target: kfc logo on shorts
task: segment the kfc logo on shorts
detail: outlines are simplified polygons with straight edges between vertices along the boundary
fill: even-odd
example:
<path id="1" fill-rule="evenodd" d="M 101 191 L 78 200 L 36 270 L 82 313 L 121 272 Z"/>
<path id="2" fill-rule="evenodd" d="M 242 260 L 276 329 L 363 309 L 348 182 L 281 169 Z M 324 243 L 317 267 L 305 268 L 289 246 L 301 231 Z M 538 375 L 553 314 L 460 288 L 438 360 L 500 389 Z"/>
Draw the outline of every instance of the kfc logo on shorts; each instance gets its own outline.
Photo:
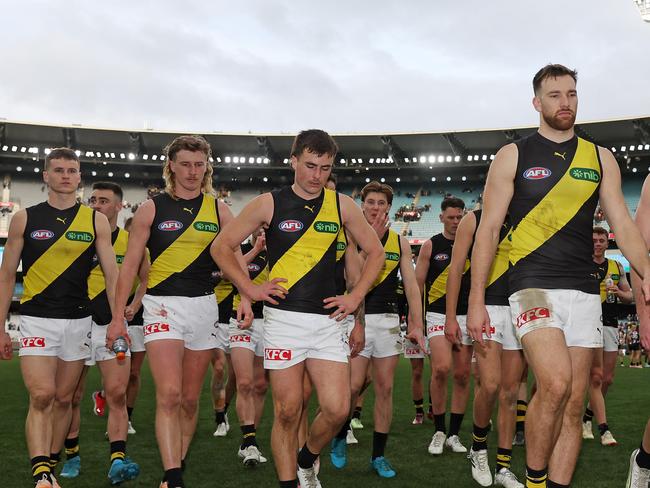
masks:
<path id="1" fill-rule="evenodd" d="M 163 222 L 162 222 L 158 225 L 158 229 L 162 231 L 171 232 L 180 230 L 183 228 L 183 224 L 181 222 L 174 220 L 168 220 Z"/>
<path id="2" fill-rule="evenodd" d="M 416 355 L 421 353 L 421 351 L 419 347 L 406 347 L 405 350 L 405 355 Z"/>
<path id="3" fill-rule="evenodd" d="M 444 325 L 432 325 L 427 327 L 427 332 L 429 334 L 436 332 L 439 332 L 443 331 L 444 333 Z"/>
<path id="4" fill-rule="evenodd" d="M 41 337 L 24 337 L 26 338 L 21 338 L 21 347 L 26 348 L 31 347 L 44 348 L 45 346 L 45 338 Z"/>
<path id="5" fill-rule="evenodd" d="M 233 343 L 250 343 L 252 338 L 248 335 L 237 334 L 239 335 L 233 335 L 229 337 L 229 341 Z"/>
<path id="6" fill-rule="evenodd" d="M 444 261 L 449 259 L 449 255 L 445 253 L 440 253 L 434 256 L 434 260 L 439 261 Z"/>
<path id="7" fill-rule="evenodd" d="M 39 240 L 46 240 L 50 239 L 55 236 L 53 231 L 47 230 L 42 229 L 40 230 L 36 230 L 32 232 L 31 232 L 30 236 L 32 239 Z"/>
<path id="8" fill-rule="evenodd" d="M 548 308 L 542 307 L 536 307 L 531 309 L 524 312 L 518 316 L 516 320 L 516 325 L 518 329 L 530 322 L 533 321 L 550 317 L 550 312 Z"/>
<path id="9" fill-rule="evenodd" d="M 157 322 L 155 323 L 144 325 L 143 330 L 144 336 L 155 333 L 164 332 L 169 332 L 169 324 Z"/>
<path id="10" fill-rule="evenodd" d="M 303 229 L 303 223 L 297 220 L 286 220 L 279 223 L 278 226 L 279 229 L 284 232 L 291 232 L 289 233 L 297 232 Z"/>
<path id="11" fill-rule="evenodd" d="M 544 179 L 552 175 L 549 169 L 542 167 L 534 167 L 528 169 L 523 173 L 523 177 L 529 180 L 535 180 Z"/>
<path id="12" fill-rule="evenodd" d="M 292 356 L 292 351 L 285 349 L 277 349 L 265 348 L 265 360 L 279 360 L 286 361 L 291 360 Z"/>

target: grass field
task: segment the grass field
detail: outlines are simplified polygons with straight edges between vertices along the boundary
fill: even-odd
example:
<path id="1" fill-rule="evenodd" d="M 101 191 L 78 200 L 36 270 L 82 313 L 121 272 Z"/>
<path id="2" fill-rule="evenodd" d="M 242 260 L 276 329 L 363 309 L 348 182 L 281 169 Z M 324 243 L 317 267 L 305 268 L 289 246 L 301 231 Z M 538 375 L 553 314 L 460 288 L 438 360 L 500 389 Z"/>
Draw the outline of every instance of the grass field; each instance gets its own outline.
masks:
<path id="1" fill-rule="evenodd" d="M 412 426 L 413 409 L 410 391 L 410 365 L 402 359 L 397 372 L 395 386 L 395 414 L 387 448 L 387 456 L 399 474 L 392 480 L 379 479 L 369 468 L 372 433 L 372 391 L 367 398 L 362 418 L 365 428 L 355 432 L 360 444 L 349 447 L 349 463 L 344 470 L 334 470 L 325 452 L 320 478 L 325 487 L 473 487 L 469 464 L 464 455 L 445 452 L 442 456 L 432 457 L 426 452 L 434 426 L 428 421 L 422 426 Z M 615 383 L 608 398 L 608 420 L 619 446 L 602 448 L 598 440 L 585 442 L 572 487 L 619 487 L 624 485 L 630 452 L 638 446 L 650 409 L 649 369 L 631 369 L 617 366 Z M 269 459 L 269 463 L 254 469 L 243 468 L 236 454 L 240 436 L 233 407 L 230 412 L 231 430 L 227 438 L 213 438 L 213 413 L 206 384 L 201 400 L 201 411 L 198 429 L 188 457 L 185 478 L 188 487 L 272 487 L 277 485 L 269 444 L 271 417 L 270 400 L 258 436 L 262 451 Z M 0 454 L 3 468 L 2 485 L 13 488 L 32 486 L 24 435 L 27 395 L 21 380 L 18 359 L 0 363 L 0 383 L 2 390 L 0 405 Z M 128 455 L 141 465 L 141 476 L 123 487 L 157 487 L 161 476 L 161 466 L 154 436 L 154 393 L 152 381 L 145 362 L 142 391 L 132 421 L 138 433 L 128 438 Z M 108 442 L 104 439 L 105 419 L 92 415 L 91 402 L 87 393 L 82 406 L 81 451 L 82 473 L 76 480 L 62 480 L 63 488 L 100 487 L 109 485 L 106 476 L 108 468 Z M 513 455 L 513 469 L 521 479 L 524 469 L 524 449 L 516 446 Z M 466 418 L 460 435 L 468 447 L 471 434 L 471 414 Z M 91 391 L 100 384 L 98 372 L 94 367 L 89 375 L 87 391 Z M 496 446 L 495 433 L 489 436 L 490 463 L 493 468 Z"/>

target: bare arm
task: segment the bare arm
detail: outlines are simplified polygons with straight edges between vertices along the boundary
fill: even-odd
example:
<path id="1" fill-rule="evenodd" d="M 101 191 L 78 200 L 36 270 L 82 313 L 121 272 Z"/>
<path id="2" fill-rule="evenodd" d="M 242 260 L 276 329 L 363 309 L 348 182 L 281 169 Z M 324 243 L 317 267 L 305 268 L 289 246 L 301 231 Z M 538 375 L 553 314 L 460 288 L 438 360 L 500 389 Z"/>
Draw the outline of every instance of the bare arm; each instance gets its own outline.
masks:
<path id="1" fill-rule="evenodd" d="M 650 349 L 650 309 L 645 300 L 640 277 L 633 268 L 631 273 L 632 281 L 632 287 L 635 298 L 637 314 L 639 318 L 641 341 L 645 349 Z M 647 248 L 650 247 L 650 176 L 645 179 L 635 217 L 635 221 L 642 237 L 645 241 L 646 253 L 647 255 Z"/>
<path id="2" fill-rule="evenodd" d="M 616 294 L 620 300 L 624 303 L 628 304 L 633 302 L 633 293 L 629 284 L 624 270 L 620 262 L 616 262 L 617 266 L 619 270 L 619 274 L 620 278 L 618 283 L 617 288 Z"/>
<path id="3" fill-rule="evenodd" d="M 603 172 L 599 196 L 601 204 L 611 228 L 616 233 L 616 240 L 623 253 L 629 261 L 632 267 L 643 279 L 643 284 L 638 288 L 645 296 L 650 298 L 650 262 L 647 247 L 639 230 L 632 219 L 626 206 L 621 187 L 620 172 L 615 158 L 609 150 L 602 148 L 598 148 L 602 164 Z"/>
<path id="4" fill-rule="evenodd" d="M 400 236 L 401 257 L 400 258 L 400 271 L 404 287 L 404 290 L 409 308 L 408 317 L 408 331 L 407 338 L 413 342 L 417 342 L 423 352 L 426 349 L 423 332 L 424 328 L 421 296 L 412 262 L 412 253 L 410 245 L 406 237 Z"/>
<path id="5" fill-rule="evenodd" d="M 106 291 L 111 313 L 115 308 L 115 292 L 118 275 L 118 269 L 114 250 L 111 241 L 111 228 L 106 216 L 99 212 L 95 212 L 95 224 L 96 232 L 95 247 L 100 266 L 104 275 Z"/>
<path id="6" fill-rule="evenodd" d="M 125 309 L 125 315 L 127 320 L 132 320 L 134 315 L 137 313 L 142 305 L 142 299 L 147 290 L 148 282 L 148 275 L 150 264 L 148 254 L 145 249 L 145 256 L 144 256 L 139 269 L 138 274 L 139 283 L 137 287 L 132 300 Z"/>
<path id="7" fill-rule="evenodd" d="M 27 218 L 26 210 L 20 210 L 11 219 L 8 232 L 8 238 L 4 250 L 0 272 L 0 325 L 0 359 L 10 359 L 12 356 L 12 346 L 10 336 L 5 330 L 5 323 L 13 295 L 15 284 L 16 271 L 19 264 L 24 243 L 23 234 L 25 229 Z"/>
<path id="8" fill-rule="evenodd" d="M 462 277 L 465 267 L 465 263 L 472 245 L 476 226 L 476 218 L 474 212 L 468 212 L 462 219 L 457 229 L 452 252 L 451 261 L 449 265 L 446 286 L 446 319 L 456 321 L 456 312 Z"/>
<path id="9" fill-rule="evenodd" d="M 423 297 L 425 292 L 425 284 L 426 278 L 429 268 L 432 249 L 432 243 L 429 238 L 421 247 L 416 264 L 415 273 L 416 279 L 420 292 L 420 296 Z"/>

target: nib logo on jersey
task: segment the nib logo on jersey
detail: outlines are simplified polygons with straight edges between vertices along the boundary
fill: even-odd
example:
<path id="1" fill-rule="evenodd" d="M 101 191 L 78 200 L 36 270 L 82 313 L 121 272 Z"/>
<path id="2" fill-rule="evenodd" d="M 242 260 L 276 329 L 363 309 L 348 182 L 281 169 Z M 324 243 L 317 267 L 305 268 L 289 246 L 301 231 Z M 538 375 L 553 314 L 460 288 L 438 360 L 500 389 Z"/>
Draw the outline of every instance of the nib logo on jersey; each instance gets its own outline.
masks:
<path id="1" fill-rule="evenodd" d="M 22 348 L 30 348 L 34 347 L 39 348 L 45 348 L 45 338 L 41 337 L 25 337 L 20 339 Z"/>
<path id="2" fill-rule="evenodd" d="M 516 325 L 518 329 L 530 322 L 537 320 L 550 318 L 550 310 L 545 307 L 535 307 L 524 312 L 518 316 L 516 320 Z"/>
<path id="3" fill-rule="evenodd" d="M 295 232 L 299 232 L 304 227 L 302 222 L 297 220 L 284 220 L 278 224 L 278 228 L 282 231 L 291 233 Z"/>
<path id="4" fill-rule="evenodd" d="M 155 333 L 165 332 L 169 332 L 170 327 L 169 324 L 157 322 L 157 323 L 148 324 L 143 326 L 143 332 L 145 336 Z"/>
<path id="5" fill-rule="evenodd" d="M 529 180 L 536 180 L 548 178 L 552 174 L 550 170 L 546 168 L 542 167 L 533 167 L 524 171 L 523 177 Z"/>
<path id="6" fill-rule="evenodd" d="M 168 232 L 172 232 L 181 230 L 183 228 L 183 224 L 181 222 L 174 220 L 168 220 L 162 222 L 158 225 L 158 229 L 162 231 Z"/>
<path id="7" fill-rule="evenodd" d="M 281 349 L 265 348 L 264 353 L 265 351 L 265 360 L 275 360 L 286 361 L 291 360 L 292 356 L 292 351 L 287 349 Z"/>
<path id="8" fill-rule="evenodd" d="M 334 222 L 320 221 L 316 221 L 313 225 L 315 231 L 321 233 L 329 233 L 334 234 L 338 233 L 339 229 L 339 225 Z"/>

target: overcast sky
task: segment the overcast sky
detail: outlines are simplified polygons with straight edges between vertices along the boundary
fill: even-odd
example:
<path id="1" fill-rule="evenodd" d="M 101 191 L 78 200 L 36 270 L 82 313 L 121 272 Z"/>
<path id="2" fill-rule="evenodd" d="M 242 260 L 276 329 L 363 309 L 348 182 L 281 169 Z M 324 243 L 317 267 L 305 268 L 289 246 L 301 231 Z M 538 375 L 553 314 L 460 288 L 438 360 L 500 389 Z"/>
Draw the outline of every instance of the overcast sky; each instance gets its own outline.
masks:
<path id="1" fill-rule="evenodd" d="M 570 0 L 418 1 L 248 0 L 212 1 L 44 1 L 3 2 L 0 35 L 0 117 L 13 120 L 120 128 L 210 132 L 290 133 L 315 126 L 336 133 L 385 133 L 507 127 L 536 124 L 538 119 L 530 104 L 532 75 L 547 62 L 562 63 L 579 70 L 579 121 L 650 115 L 650 23 L 643 23 L 633 0 Z"/>

